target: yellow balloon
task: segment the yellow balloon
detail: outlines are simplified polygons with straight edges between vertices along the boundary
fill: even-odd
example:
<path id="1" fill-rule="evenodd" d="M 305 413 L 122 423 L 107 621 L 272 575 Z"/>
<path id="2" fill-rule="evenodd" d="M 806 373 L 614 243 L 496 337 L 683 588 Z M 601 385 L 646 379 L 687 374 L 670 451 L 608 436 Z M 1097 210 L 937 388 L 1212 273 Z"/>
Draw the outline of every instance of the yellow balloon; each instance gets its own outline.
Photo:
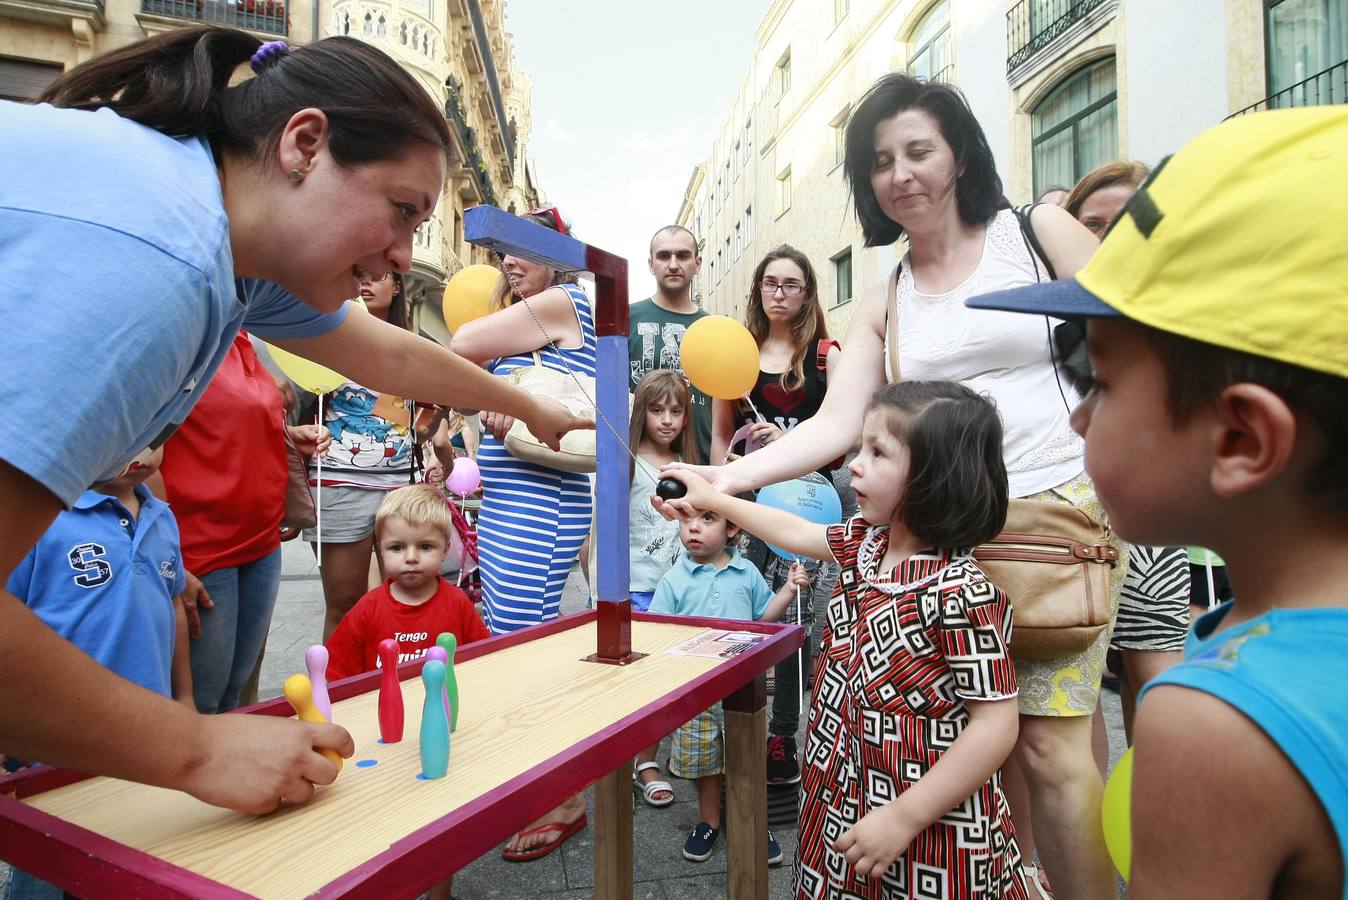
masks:
<path id="1" fill-rule="evenodd" d="M 1129 877 L 1131 865 L 1131 823 L 1130 802 L 1133 771 L 1133 747 L 1126 750 L 1113 770 L 1105 787 L 1102 804 L 1102 821 L 1105 841 L 1108 852 L 1120 875 L 1127 881 Z"/>
<path id="2" fill-rule="evenodd" d="M 492 296 L 501 276 L 501 272 L 491 265 L 476 264 L 465 267 L 452 276 L 444 291 L 442 306 L 445 323 L 452 335 L 465 323 L 489 314 Z"/>
<path id="3" fill-rule="evenodd" d="M 334 390 L 349 379 L 332 370 L 270 344 L 266 344 L 268 351 L 279 368 L 295 383 L 309 392 L 319 394 Z"/>
<path id="4" fill-rule="evenodd" d="M 680 346 L 681 363 L 685 374 L 696 388 L 711 397 L 729 400 L 737 399 L 750 391 L 757 381 L 760 363 L 758 346 L 747 328 L 733 319 L 723 316 L 707 316 L 697 320 L 685 333 Z"/>

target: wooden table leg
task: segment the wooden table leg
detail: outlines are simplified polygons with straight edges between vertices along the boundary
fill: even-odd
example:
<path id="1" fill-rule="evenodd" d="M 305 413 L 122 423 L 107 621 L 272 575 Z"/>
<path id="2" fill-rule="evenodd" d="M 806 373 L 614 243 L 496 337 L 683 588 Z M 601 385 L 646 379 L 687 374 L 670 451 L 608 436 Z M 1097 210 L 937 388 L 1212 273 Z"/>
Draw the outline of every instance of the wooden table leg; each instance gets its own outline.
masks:
<path id="1" fill-rule="evenodd" d="M 595 900 L 633 900 L 634 866 L 633 803 L 631 780 L 632 762 L 630 760 L 598 781 L 595 786 L 595 820 L 592 824 L 594 831 L 595 869 Z"/>
<path id="2" fill-rule="evenodd" d="M 766 697 L 765 675 L 760 673 L 754 681 L 725 698 L 727 814 L 726 832 L 728 861 L 727 895 L 734 900 L 768 900 L 766 765 L 765 761 Z"/>

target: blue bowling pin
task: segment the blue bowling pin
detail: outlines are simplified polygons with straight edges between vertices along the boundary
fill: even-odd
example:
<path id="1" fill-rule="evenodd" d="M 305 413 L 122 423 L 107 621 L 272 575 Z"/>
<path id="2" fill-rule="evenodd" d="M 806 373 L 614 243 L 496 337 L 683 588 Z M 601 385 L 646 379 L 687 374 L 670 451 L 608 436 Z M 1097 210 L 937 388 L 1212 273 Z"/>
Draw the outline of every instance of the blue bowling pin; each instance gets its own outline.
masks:
<path id="1" fill-rule="evenodd" d="M 438 779 L 446 775 L 450 750 L 449 724 L 444 701 L 445 663 L 436 660 L 428 660 L 422 670 L 422 678 L 425 690 L 420 732 L 420 759 L 423 777 L 427 779 Z"/>

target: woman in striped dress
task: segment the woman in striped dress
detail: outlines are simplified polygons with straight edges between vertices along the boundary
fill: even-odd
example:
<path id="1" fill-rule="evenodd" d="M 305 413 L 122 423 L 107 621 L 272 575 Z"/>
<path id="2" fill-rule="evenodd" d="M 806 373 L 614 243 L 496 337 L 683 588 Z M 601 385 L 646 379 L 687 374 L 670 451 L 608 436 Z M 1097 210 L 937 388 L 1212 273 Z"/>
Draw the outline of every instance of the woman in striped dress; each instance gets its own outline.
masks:
<path id="1" fill-rule="evenodd" d="M 587 476 L 515 460 L 506 450 L 502 441 L 514 419 L 485 411 L 483 439 L 477 455 L 485 495 L 478 520 L 478 544 L 484 618 L 493 635 L 508 632 L 557 617 L 564 583 L 590 527 L 592 514 L 591 486 Z M 453 339 L 454 350 L 503 378 L 518 367 L 533 365 L 535 352 L 544 366 L 594 377 L 597 345 L 590 300 L 570 276 L 510 255 L 499 258 L 503 274 L 489 315 L 463 325 Z M 587 825 L 584 792 L 574 795 L 515 835 L 501 854 L 509 861 L 526 861 L 546 856 Z M 570 230 L 554 206 L 527 213 L 523 218 L 566 234 Z"/>
<path id="2" fill-rule="evenodd" d="M 502 441 L 513 420 L 495 413 L 484 413 L 485 432 L 478 453 L 484 496 L 478 523 L 478 543 L 485 621 L 495 635 L 556 618 L 565 581 L 590 526 L 592 512 L 591 489 L 588 477 L 518 460 L 507 451 Z M 504 378 L 516 369 L 533 365 L 535 352 L 546 367 L 592 377 L 595 373 L 596 340 L 590 300 L 571 277 L 508 254 L 500 259 L 503 272 L 490 315 L 463 325 L 452 341 L 455 351 L 483 365 L 493 374 Z M 567 229 L 554 207 L 529 213 L 523 218 L 565 233 Z"/>

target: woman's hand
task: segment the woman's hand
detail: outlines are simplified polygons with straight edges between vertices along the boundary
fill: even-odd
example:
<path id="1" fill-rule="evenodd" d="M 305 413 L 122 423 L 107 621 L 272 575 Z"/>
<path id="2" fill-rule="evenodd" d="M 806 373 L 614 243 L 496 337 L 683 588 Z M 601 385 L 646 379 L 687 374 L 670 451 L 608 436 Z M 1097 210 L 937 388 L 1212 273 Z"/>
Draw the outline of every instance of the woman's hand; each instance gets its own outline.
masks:
<path id="1" fill-rule="evenodd" d="M 483 411 L 480 416 L 484 427 L 498 442 L 503 439 L 515 422 L 515 418 L 495 411 Z"/>
<path id="2" fill-rule="evenodd" d="M 905 851 L 922 828 L 906 821 L 896 801 L 892 801 L 863 817 L 855 826 L 843 833 L 832 847 L 843 854 L 860 877 L 880 878 Z"/>
<path id="3" fill-rule="evenodd" d="M 299 453 L 306 458 L 325 453 L 331 443 L 331 432 L 325 427 L 314 424 L 286 426 L 289 435 Z"/>
<path id="4" fill-rule="evenodd" d="M 541 441 L 554 450 L 559 450 L 561 438 L 570 431 L 577 429 L 593 429 L 595 426 L 594 417 L 578 415 L 558 401 L 549 398 L 535 397 L 535 412 L 526 422 L 531 433 Z"/>
<path id="5" fill-rule="evenodd" d="M 185 587 L 180 596 L 186 616 L 190 636 L 194 639 L 200 639 L 202 632 L 200 614 L 200 609 L 212 609 L 214 604 L 209 594 L 197 577 L 190 572 L 185 572 Z"/>
<path id="6" fill-rule="evenodd" d="M 769 422 L 759 422 L 751 424 L 750 431 L 750 436 L 761 445 L 766 445 L 782 437 L 785 432 L 776 424 Z"/>

